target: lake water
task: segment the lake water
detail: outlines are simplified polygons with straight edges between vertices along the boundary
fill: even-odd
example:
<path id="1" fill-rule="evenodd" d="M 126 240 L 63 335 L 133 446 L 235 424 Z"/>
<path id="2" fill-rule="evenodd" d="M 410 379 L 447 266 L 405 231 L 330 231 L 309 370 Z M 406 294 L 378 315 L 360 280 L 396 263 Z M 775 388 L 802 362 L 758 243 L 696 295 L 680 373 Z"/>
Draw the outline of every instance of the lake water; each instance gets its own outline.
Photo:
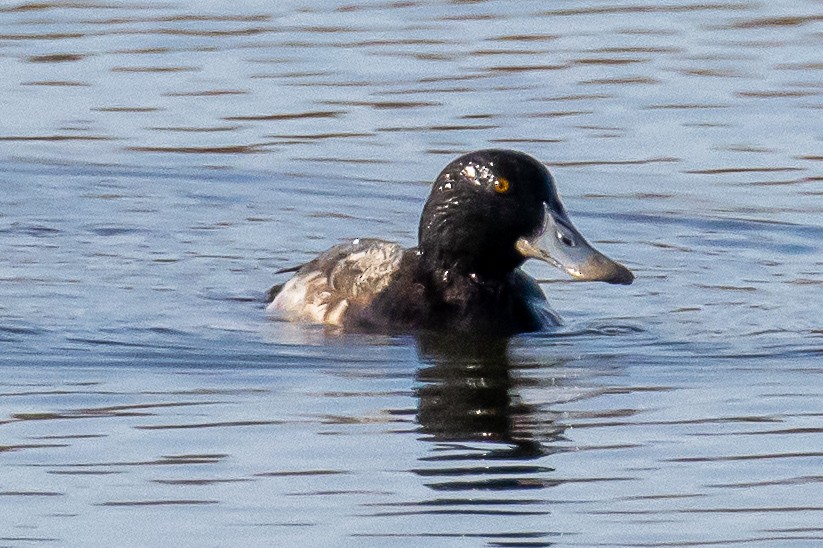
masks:
<path id="1" fill-rule="evenodd" d="M 0 15 L 0 545 L 227 546 L 820 546 L 823 541 L 823 123 L 823 6 L 818 0 L 767 2 L 536 1 L 136 2 L 3 3 Z M 514 337 L 506 346 L 467 349 L 447 340 L 348 335 L 266 319 L 262 297 L 280 268 L 295 265 L 345 238 L 371 236 L 414 245 L 418 215 L 431 182 L 450 158 L 489 146 L 522 149 L 549 164 L 574 222 L 601 250 L 628 265 L 638 276 L 632 287 L 571 283 L 547 266 L 528 264 L 566 324 L 554 332 Z"/>

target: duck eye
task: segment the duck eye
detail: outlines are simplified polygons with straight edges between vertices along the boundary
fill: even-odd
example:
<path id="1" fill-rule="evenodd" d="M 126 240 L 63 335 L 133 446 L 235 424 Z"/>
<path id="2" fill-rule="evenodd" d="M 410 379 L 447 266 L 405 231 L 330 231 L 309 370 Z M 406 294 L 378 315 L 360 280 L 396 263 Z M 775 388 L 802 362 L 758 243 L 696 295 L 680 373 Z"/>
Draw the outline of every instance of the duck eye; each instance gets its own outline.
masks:
<path id="1" fill-rule="evenodd" d="M 502 194 L 507 193 L 510 188 L 510 183 L 507 178 L 499 177 L 495 179 L 493 186 L 495 191 L 496 192 Z"/>

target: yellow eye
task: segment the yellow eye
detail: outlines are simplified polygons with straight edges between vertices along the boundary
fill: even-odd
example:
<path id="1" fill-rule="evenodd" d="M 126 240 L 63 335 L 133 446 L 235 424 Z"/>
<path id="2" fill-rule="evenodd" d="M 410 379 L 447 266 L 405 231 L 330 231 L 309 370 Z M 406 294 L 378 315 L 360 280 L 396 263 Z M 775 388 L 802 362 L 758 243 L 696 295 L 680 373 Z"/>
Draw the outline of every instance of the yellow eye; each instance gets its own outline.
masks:
<path id="1" fill-rule="evenodd" d="M 507 178 L 499 177 L 494 181 L 494 190 L 498 193 L 502 194 L 508 192 L 510 188 L 510 184 Z"/>

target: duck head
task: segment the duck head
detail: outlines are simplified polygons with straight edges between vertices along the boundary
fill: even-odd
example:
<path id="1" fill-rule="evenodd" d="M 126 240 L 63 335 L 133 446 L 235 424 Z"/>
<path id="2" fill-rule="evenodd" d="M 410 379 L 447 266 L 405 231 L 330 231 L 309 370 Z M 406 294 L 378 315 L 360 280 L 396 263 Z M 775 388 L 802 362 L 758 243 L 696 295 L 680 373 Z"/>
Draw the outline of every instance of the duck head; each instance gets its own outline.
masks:
<path id="1" fill-rule="evenodd" d="M 543 164 L 523 153 L 507 150 L 488 149 L 470 153 L 453 160 L 437 177 L 423 210 L 419 228 L 419 249 L 425 262 L 433 269 L 449 270 L 485 278 L 501 278 L 530 258 L 540 259 L 564 271 L 576 279 L 621 284 L 631 284 L 635 276 L 625 267 L 610 259 L 595 249 L 572 224 L 558 195 L 553 178 Z"/>

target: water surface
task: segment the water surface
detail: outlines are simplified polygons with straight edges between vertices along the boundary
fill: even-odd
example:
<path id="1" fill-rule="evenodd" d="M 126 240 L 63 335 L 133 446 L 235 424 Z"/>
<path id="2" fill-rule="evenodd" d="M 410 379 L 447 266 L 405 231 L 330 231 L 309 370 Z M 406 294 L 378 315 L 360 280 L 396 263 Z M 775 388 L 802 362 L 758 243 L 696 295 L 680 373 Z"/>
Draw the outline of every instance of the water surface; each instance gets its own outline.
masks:
<path id="1" fill-rule="evenodd" d="M 823 13 L 819 2 L 497 2 L 289 2 L 105 3 L 8 4 L 0 8 L 0 458 L 0 545 L 202 545 L 683 546 L 817 546 L 823 539 L 821 405 L 823 188 L 821 125 Z M 630 266 L 639 278 L 629 287 L 572 283 L 548 267 L 528 264 L 566 324 L 555 332 L 516 337 L 504 345 L 458 351 L 450 341 L 340 334 L 266 319 L 261 298 L 280 268 L 298 264 L 342 239 L 372 235 L 414 245 L 418 215 L 431 181 L 452 156 L 489 146 L 523 149 L 548 163 L 575 223 L 600 249 Z"/>

